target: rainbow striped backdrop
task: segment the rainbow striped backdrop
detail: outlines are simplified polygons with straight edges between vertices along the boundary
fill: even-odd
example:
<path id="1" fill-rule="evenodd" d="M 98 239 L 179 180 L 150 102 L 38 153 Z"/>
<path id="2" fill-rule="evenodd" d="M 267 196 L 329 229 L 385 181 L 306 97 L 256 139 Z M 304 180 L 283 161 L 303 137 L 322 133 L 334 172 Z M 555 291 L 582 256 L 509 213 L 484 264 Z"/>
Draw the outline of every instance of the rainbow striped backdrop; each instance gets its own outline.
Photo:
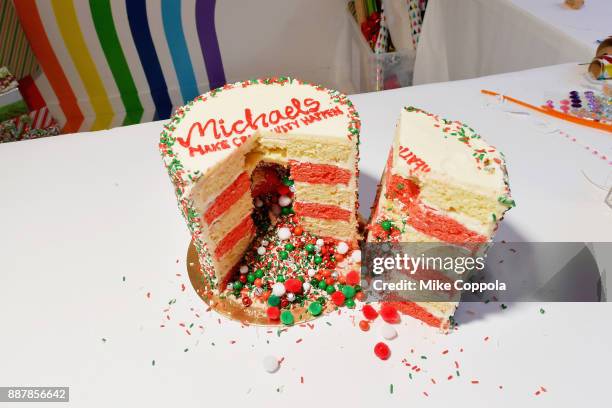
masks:
<path id="1" fill-rule="evenodd" d="M 14 4 L 27 37 L 43 71 L 35 81 L 52 115 L 57 119 L 64 133 L 101 129 L 167 118 L 171 115 L 172 110 L 211 88 L 222 86 L 226 82 L 214 22 L 215 0 L 15 0 Z"/>

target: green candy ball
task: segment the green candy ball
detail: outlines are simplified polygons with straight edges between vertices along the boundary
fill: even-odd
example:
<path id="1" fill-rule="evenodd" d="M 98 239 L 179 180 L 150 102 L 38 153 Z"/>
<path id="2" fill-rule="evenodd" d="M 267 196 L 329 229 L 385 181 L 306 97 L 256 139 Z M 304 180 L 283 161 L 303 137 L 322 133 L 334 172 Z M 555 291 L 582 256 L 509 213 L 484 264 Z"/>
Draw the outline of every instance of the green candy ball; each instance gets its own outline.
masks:
<path id="1" fill-rule="evenodd" d="M 295 246 L 293 244 L 289 243 L 288 242 L 285 246 L 285 248 L 287 251 L 291 251 L 295 249 Z"/>
<path id="2" fill-rule="evenodd" d="M 356 304 L 354 299 L 346 299 L 345 304 L 345 306 L 352 309 L 353 308 L 355 308 Z"/>
<path id="3" fill-rule="evenodd" d="M 390 231 L 393 225 L 391 221 L 387 220 L 386 220 L 381 223 L 381 227 L 386 231 Z"/>
<path id="4" fill-rule="evenodd" d="M 313 279 L 310 280 L 310 284 L 314 287 L 318 287 L 319 282 L 318 280 L 313 278 Z"/>
<path id="5" fill-rule="evenodd" d="M 313 316 L 317 316 L 321 314 L 322 312 L 322 305 L 318 302 L 313 302 L 309 305 L 308 310 Z"/>
<path id="6" fill-rule="evenodd" d="M 347 285 L 342 288 L 342 292 L 348 300 L 354 297 L 356 293 L 355 288 L 351 286 Z"/>
<path id="7" fill-rule="evenodd" d="M 247 276 L 247 280 L 249 283 L 253 283 L 254 282 L 256 278 L 254 274 L 249 273 Z"/>
<path id="8" fill-rule="evenodd" d="M 288 178 L 284 178 L 283 180 L 283 184 L 290 187 L 290 186 L 294 185 L 294 181 Z"/>
<path id="9" fill-rule="evenodd" d="M 321 280 L 318 284 L 318 288 L 322 290 L 326 290 L 327 286 L 327 283 L 323 280 Z"/>
<path id="10" fill-rule="evenodd" d="M 293 213 L 293 211 L 292 207 L 283 207 L 281 210 L 281 214 L 284 215 L 288 215 Z"/>
<path id="11" fill-rule="evenodd" d="M 278 306 L 280 303 L 280 299 L 279 297 L 275 295 L 271 295 L 268 299 L 268 305 L 273 306 Z"/>
<path id="12" fill-rule="evenodd" d="M 243 287 L 243 286 L 242 282 L 238 281 L 237 281 L 235 282 L 234 282 L 232 287 L 234 291 L 240 291 Z"/>
<path id="13" fill-rule="evenodd" d="M 288 252 L 286 251 L 279 251 L 279 258 L 282 260 L 286 260 L 288 257 Z"/>
<path id="14" fill-rule="evenodd" d="M 257 269 L 255 272 L 255 277 L 258 278 L 262 278 L 264 274 L 264 271 L 261 269 Z"/>
<path id="15" fill-rule="evenodd" d="M 276 281 L 279 282 L 285 282 L 285 277 L 282 275 L 278 275 Z"/>
<path id="16" fill-rule="evenodd" d="M 315 251 L 315 245 L 309 243 L 309 244 L 304 245 L 307 252 L 312 253 Z"/>
<path id="17" fill-rule="evenodd" d="M 321 256 L 317 255 L 314 258 L 314 262 L 315 264 L 319 264 L 322 263 L 323 259 Z"/>
<path id="18" fill-rule="evenodd" d="M 336 290 L 333 285 L 329 285 L 328 287 L 327 285 L 326 292 L 331 295 L 332 294 L 336 291 Z"/>
<path id="19" fill-rule="evenodd" d="M 281 322 L 286 325 L 293 325 L 295 320 L 293 315 L 290 310 L 286 310 L 282 312 L 280 318 Z"/>

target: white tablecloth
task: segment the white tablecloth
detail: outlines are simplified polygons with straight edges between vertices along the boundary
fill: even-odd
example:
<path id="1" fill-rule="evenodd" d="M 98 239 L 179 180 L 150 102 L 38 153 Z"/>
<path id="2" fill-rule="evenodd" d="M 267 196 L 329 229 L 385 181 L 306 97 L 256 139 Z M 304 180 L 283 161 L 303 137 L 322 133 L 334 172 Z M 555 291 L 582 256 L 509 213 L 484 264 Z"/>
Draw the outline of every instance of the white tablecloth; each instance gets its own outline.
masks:
<path id="1" fill-rule="evenodd" d="M 598 41 L 612 34 L 612 3 L 608 0 L 586 0 L 583 9 L 573 10 L 563 7 L 563 0 L 429 0 L 417 54 L 414 76 L 414 84 L 421 84 L 471 78 L 575 61 L 589 62 L 594 56 Z"/>
<path id="2" fill-rule="evenodd" d="M 148 407 L 268 405 L 287 406 L 434 406 L 469 401 L 481 406 L 576 406 L 608 400 L 612 326 L 608 325 L 612 304 L 512 304 L 505 310 L 497 304 L 464 304 L 458 314 L 459 330 L 447 336 L 406 317 L 398 327 L 399 337 L 389 342 L 393 357 L 384 363 L 373 356 L 373 345 L 380 340 L 380 321 L 366 334 L 355 327 L 360 313 L 347 311 L 317 320 L 312 328 L 297 326 L 285 332 L 238 325 L 210 312 L 189 286 L 184 262 L 189 238 L 156 147 L 162 123 L 156 122 L 111 130 L 0 145 L 1 176 L 0 221 L 0 385 L 47 385 L 70 386 L 71 407 L 144 406 Z M 611 154 L 610 135 L 529 113 L 478 94 L 481 88 L 499 90 L 522 99 L 535 101 L 545 92 L 580 87 L 580 69 L 572 64 L 519 73 L 352 96 L 363 121 L 361 153 L 361 205 L 368 209 L 391 142 L 395 121 L 403 105 L 414 105 L 470 124 L 506 154 L 512 189 L 518 206 L 510 211 L 498 235 L 499 240 L 612 241 L 612 211 L 603 204 L 605 194 L 584 177 L 602 184 L 610 180 L 610 163 L 591 152 Z M 277 374 L 264 373 L 261 360 L 268 354 L 284 359 Z M 405 365 L 402 360 L 421 368 L 418 372 Z M 566 131 L 576 142 L 557 131 Z"/>

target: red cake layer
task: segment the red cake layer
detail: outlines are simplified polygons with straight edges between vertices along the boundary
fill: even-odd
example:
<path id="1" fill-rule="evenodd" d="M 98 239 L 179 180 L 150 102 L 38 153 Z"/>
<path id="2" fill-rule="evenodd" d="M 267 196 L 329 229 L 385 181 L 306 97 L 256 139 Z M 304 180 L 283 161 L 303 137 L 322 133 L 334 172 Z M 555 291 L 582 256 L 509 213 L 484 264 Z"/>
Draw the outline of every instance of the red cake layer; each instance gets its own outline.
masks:
<path id="1" fill-rule="evenodd" d="M 412 302 L 384 302 L 393 306 L 400 312 L 418 319 L 429 325 L 434 327 L 438 327 L 446 330 L 448 327 L 448 322 L 444 322 L 439 318 L 435 316 L 417 304 Z"/>
<path id="2" fill-rule="evenodd" d="M 348 185 L 352 175 L 352 171 L 335 166 L 326 164 L 300 163 L 293 160 L 290 164 L 290 173 L 294 181 L 299 182 L 306 182 L 316 184 L 341 184 Z"/>
<path id="3" fill-rule="evenodd" d="M 219 259 L 233 248 L 235 244 L 247 235 L 254 234 L 255 230 L 255 226 L 253 222 L 252 218 L 250 214 L 249 214 L 235 227 L 220 241 L 215 249 L 215 257 Z"/>
<path id="4" fill-rule="evenodd" d="M 243 172 L 226 188 L 223 191 L 206 211 L 204 218 L 207 224 L 210 224 L 230 208 L 234 204 L 247 192 L 250 190 L 250 176 L 245 172 Z"/>
<path id="5" fill-rule="evenodd" d="M 396 175 L 392 175 L 387 179 L 386 194 L 389 199 L 396 199 L 407 205 L 417 198 L 420 192 L 420 187 L 412 180 Z"/>
<path id="6" fill-rule="evenodd" d="M 488 238 L 475 232 L 470 230 L 456 220 L 425 208 L 419 203 L 408 205 L 408 212 L 409 216 L 407 223 L 421 233 L 434 237 L 444 242 L 457 243 L 483 243 L 488 241 Z"/>
<path id="7" fill-rule="evenodd" d="M 349 221 L 351 216 L 351 211 L 342 208 L 337 206 L 313 203 L 309 203 L 295 202 L 293 208 L 297 215 L 307 217 L 326 219 L 344 221 Z"/>

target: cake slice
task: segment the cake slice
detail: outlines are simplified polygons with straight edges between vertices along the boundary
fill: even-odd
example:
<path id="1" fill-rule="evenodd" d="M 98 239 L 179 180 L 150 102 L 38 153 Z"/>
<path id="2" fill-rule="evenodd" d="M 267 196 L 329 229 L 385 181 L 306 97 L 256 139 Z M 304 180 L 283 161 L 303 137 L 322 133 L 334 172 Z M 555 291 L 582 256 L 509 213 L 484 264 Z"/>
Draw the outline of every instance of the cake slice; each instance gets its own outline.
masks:
<path id="1" fill-rule="evenodd" d="M 460 122 L 447 120 L 413 107 L 402 109 L 393 143 L 381 181 L 368 226 L 367 242 L 443 242 L 485 251 L 506 211 L 515 204 L 510 194 L 506 168 L 503 156 L 498 150 L 488 144 L 471 128 Z M 429 325 L 447 329 L 457 306 L 457 302 L 402 302 L 394 304 L 403 312 L 420 319 Z"/>

